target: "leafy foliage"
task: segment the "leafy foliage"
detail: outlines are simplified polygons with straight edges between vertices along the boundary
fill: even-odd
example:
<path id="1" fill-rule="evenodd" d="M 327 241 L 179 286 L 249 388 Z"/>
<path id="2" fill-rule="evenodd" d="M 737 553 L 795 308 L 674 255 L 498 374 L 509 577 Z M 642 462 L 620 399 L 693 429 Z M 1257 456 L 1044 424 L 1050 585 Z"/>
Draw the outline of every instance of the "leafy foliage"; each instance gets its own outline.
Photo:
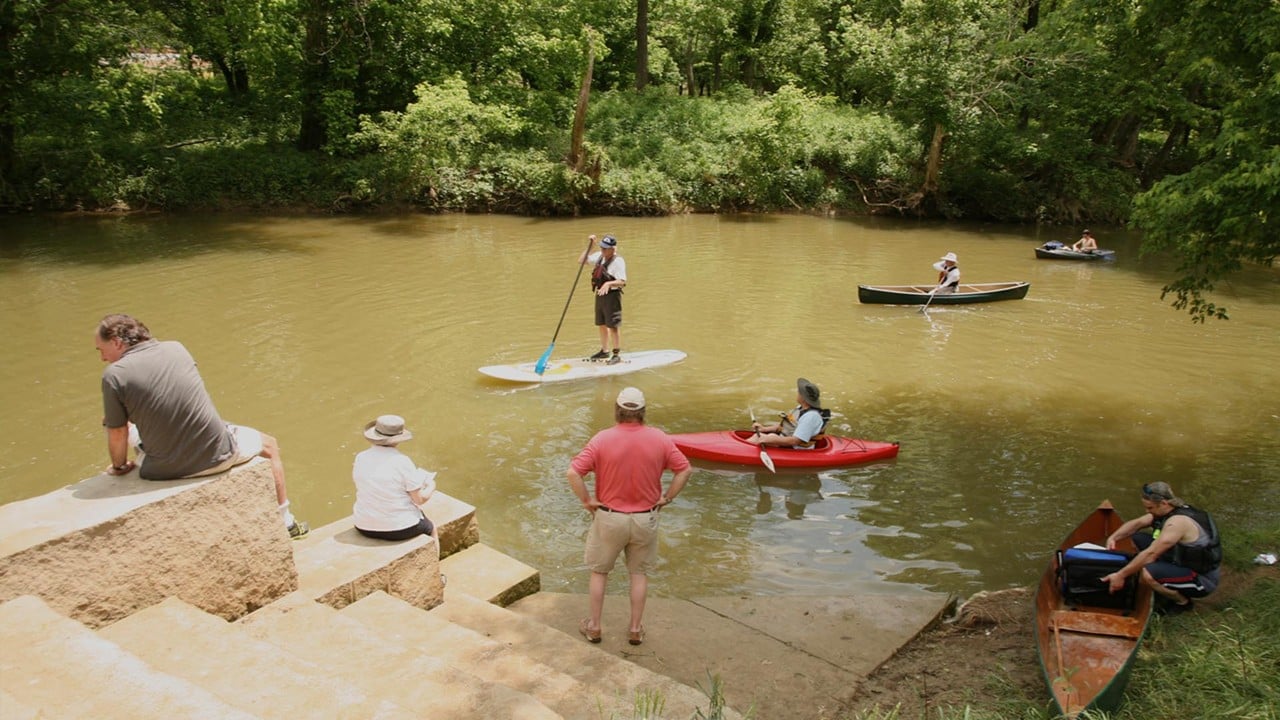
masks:
<path id="1" fill-rule="evenodd" d="M 1196 320 L 1227 315 L 1209 294 L 1244 263 L 1275 263 L 1280 97 L 1280 6 L 1271 0 L 1197 0 L 1018 2 L 998 0 L 684 0 L 649 4 L 648 89 L 635 93 L 637 8 L 604 0 L 363 0 L 355 4 L 336 0 L 11 0 L 0 4 L 0 208 L 162 208 L 297 204 L 338 211 L 405 203 L 432 210 L 477 210 L 547 214 L 823 209 L 1045 222 L 1130 221 L 1147 232 L 1146 250 L 1177 253 L 1182 270 L 1164 291 Z M 596 53 L 585 139 L 591 166 L 579 173 L 566 166 L 570 130 L 588 39 Z"/>

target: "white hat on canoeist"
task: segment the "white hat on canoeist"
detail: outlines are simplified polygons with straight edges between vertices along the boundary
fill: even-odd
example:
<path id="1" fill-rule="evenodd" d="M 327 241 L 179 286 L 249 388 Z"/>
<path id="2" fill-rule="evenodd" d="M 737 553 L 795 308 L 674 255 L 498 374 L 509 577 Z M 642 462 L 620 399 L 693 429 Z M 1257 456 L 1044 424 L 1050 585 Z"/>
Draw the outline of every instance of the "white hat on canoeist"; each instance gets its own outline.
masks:
<path id="1" fill-rule="evenodd" d="M 393 446 L 405 441 L 412 439 L 413 435 L 405 428 L 405 421 L 401 416 L 393 415 L 382 415 L 365 426 L 364 436 L 371 442 L 376 445 Z"/>
<path id="2" fill-rule="evenodd" d="M 949 252 L 940 258 L 943 261 L 948 261 L 953 263 L 958 262 L 957 257 L 954 252 Z"/>

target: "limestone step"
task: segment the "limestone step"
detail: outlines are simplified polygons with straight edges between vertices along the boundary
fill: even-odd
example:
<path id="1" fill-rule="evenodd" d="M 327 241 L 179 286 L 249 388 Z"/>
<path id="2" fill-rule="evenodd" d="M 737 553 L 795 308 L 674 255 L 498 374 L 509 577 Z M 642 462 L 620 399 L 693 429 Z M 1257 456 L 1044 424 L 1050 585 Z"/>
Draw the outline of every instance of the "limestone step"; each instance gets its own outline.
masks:
<path id="1" fill-rule="evenodd" d="M 584 683 L 544 663 L 537 658 L 524 655 L 516 647 L 490 639 L 477 632 L 439 617 L 432 612 L 423 611 L 378 591 L 343 609 L 341 614 L 382 630 L 384 636 L 394 636 L 399 645 L 407 647 L 430 647 L 434 655 L 454 666 L 491 682 L 499 683 L 529 694 L 564 717 L 574 720 L 598 720 L 602 717 L 630 717 L 632 708 L 631 702 L 620 703 L 611 695 Z"/>
<path id="2" fill-rule="evenodd" d="M 661 695 L 665 708 L 662 717 L 685 718 L 708 714 L 710 700 L 703 692 L 602 651 L 579 637 L 572 637 L 547 625 L 524 617 L 510 610 L 454 590 L 451 578 L 449 596 L 443 604 L 431 610 L 431 614 L 476 631 L 494 640 L 508 645 L 525 656 L 542 660 L 552 667 L 600 690 L 612 692 L 612 703 L 623 703 L 630 707 L 644 702 L 655 693 Z M 726 707 L 723 717 L 727 719 L 742 717 Z"/>
<path id="3" fill-rule="evenodd" d="M 402 541 L 387 541 L 368 538 L 357 532 L 349 517 L 313 530 L 307 537 L 295 543 L 294 558 L 298 574 L 298 590 L 283 604 L 296 605 L 301 600 L 315 600 L 339 609 L 376 590 L 383 590 L 418 607 L 429 608 L 439 603 L 443 595 L 443 586 L 439 576 L 439 546 L 429 536 L 421 535 Z"/>
<path id="4" fill-rule="evenodd" d="M 288 651 L 252 637 L 242 626 L 226 622 L 172 597 L 98 631 L 101 636 L 116 643 L 158 667 L 211 691 L 227 703 L 265 718 L 289 719 L 322 715 L 330 718 L 408 720 L 416 714 L 331 676 L 329 670 L 301 654 Z"/>
<path id="5" fill-rule="evenodd" d="M 425 512 L 437 529 L 441 547 L 440 558 L 445 557 L 480 541 L 475 507 L 442 492 L 435 492 L 423 508 Z M 349 516 L 319 528 L 315 528 L 304 538 L 294 542 L 295 551 L 322 543 L 348 530 L 354 531 L 354 520 Z"/>
<path id="6" fill-rule="evenodd" d="M 0 686 L 1 690 L 29 708 L 37 709 L 43 718 L 94 718 L 98 720 L 121 720 L 189 718 L 252 720 L 256 715 L 239 710 L 195 684 L 163 672 L 77 622 L 53 612 L 44 602 L 32 596 L 21 596 L 0 606 Z"/>
<path id="7" fill-rule="evenodd" d="M 366 623 L 317 602 L 293 607 L 286 611 L 247 618 L 241 621 L 246 631 L 291 653 L 303 654 L 330 669 L 334 676 L 356 685 L 371 695 L 394 700 L 401 706 L 413 708 L 421 717 L 492 718 L 512 718 L 522 720 L 552 720 L 562 717 L 533 697 L 499 683 L 491 682 L 454 667 L 436 654 L 445 652 L 447 640 L 400 632 L 398 617 Z"/>
<path id="8" fill-rule="evenodd" d="M 504 607 L 522 598 L 537 592 L 540 588 L 540 573 L 535 569 L 480 542 L 441 561 L 441 570 L 448 578 L 448 593 L 460 592 Z"/>
<path id="9" fill-rule="evenodd" d="M 0 717 L 4 720 L 36 720 L 53 717 L 53 715 L 44 713 L 12 696 L 0 689 Z"/>

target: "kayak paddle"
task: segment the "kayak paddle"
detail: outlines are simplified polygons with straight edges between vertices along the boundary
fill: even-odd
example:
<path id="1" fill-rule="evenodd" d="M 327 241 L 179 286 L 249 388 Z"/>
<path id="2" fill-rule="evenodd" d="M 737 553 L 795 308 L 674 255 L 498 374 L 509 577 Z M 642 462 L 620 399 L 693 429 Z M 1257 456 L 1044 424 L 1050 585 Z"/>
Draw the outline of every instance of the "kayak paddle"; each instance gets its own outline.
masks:
<path id="1" fill-rule="evenodd" d="M 764 447 L 760 445 L 760 458 L 764 466 L 771 472 L 776 473 L 775 465 L 772 459 L 768 454 Z M 756 422 L 754 411 L 749 409 L 751 420 L 754 426 Z M 758 430 L 756 430 L 756 435 L 759 436 L 760 434 Z"/>
<path id="2" fill-rule="evenodd" d="M 535 373 L 539 375 L 544 374 L 549 360 L 568 308 L 581 275 L 582 269 L 585 264 L 583 260 L 580 264 L 573 284 L 550 344 L 546 350 L 538 360 L 535 366 Z M 594 242 L 594 235 L 590 235 L 585 253 L 589 253 L 591 247 Z"/>

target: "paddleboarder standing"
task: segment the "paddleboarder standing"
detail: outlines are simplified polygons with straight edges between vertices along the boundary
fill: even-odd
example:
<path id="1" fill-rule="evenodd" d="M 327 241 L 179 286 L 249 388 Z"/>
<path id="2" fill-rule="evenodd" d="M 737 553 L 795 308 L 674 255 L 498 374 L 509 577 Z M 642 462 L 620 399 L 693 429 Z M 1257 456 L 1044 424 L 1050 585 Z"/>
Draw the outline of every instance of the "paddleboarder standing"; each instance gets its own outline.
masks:
<path id="1" fill-rule="evenodd" d="M 617 240 L 611 235 L 605 235 L 599 243 L 599 251 L 591 252 L 596 245 L 595 234 L 589 236 L 590 244 L 579 259 L 580 264 L 593 266 L 591 281 L 595 296 L 595 325 L 599 328 L 600 350 L 588 359 L 595 361 L 603 360 L 610 364 L 620 363 L 620 325 L 622 321 L 622 288 L 627 284 L 625 260 L 616 252 Z"/>

